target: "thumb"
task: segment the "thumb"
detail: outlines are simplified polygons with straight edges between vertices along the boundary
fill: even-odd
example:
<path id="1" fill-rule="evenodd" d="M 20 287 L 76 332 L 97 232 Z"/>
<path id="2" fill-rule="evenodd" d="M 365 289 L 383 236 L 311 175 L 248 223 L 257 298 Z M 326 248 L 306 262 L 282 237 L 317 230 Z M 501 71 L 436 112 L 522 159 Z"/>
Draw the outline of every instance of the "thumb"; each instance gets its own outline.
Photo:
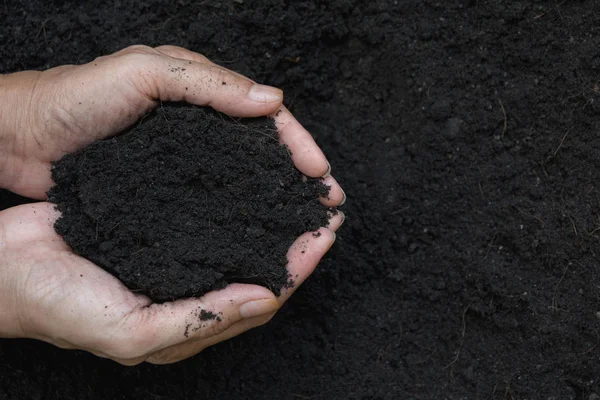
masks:
<path id="1" fill-rule="evenodd" d="M 266 115 L 276 112 L 282 104 L 283 98 L 283 92 L 279 89 L 269 86 L 257 84 L 245 77 L 212 63 L 172 57 L 155 49 L 137 47 L 130 51 L 134 52 L 123 56 L 131 58 L 135 65 L 134 73 L 130 75 L 130 83 L 146 96 L 153 100 L 170 101 L 182 101 L 201 106 L 209 106 L 218 111 L 237 117 L 253 117 Z"/>
<path id="2" fill-rule="evenodd" d="M 233 284 L 220 291 L 213 291 L 198 299 L 185 299 L 163 304 L 153 304 L 147 307 L 139 308 L 125 318 L 124 323 L 120 325 L 121 334 L 115 336 L 128 338 L 120 349 L 113 355 L 107 353 L 109 357 L 123 360 L 132 359 L 138 359 L 169 347 L 188 342 L 206 340 L 221 333 L 234 324 L 242 320 L 273 313 L 280 307 L 272 291 L 259 286 L 244 284 Z"/>

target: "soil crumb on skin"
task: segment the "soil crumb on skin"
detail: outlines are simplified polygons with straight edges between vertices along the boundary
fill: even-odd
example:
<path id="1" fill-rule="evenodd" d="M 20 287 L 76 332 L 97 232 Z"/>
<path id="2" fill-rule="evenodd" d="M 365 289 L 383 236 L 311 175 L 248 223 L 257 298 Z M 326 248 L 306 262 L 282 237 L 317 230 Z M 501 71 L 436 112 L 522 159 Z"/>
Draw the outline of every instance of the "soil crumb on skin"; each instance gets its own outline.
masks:
<path id="1" fill-rule="evenodd" d="M 204 310 L 201 310 L 199 317 L 199 319 L 202 321 L 213 320 L 221 321 L 221 319 L 218 315 L 213 312 Z"/>
<path id="2" fill-rule="evenodd" d="M 299 234 L 327 225 L 329 209 L 319 203 L 318 197 L 328 194 L 328 188 L 318 179 L 305 179 L 293 166 L 288 150 L 278 142 L 278 134 L 273 120 L 268 118 L 237 120 L 202 108 L 167 105 L 150 114 L 130 132 L 108 140 L 97 142 L 81 151 L 66 156 L 53 166 L 52 175 L 56 185 L 49 193 L 49 199 L 56 204 L 63 216 L 55 223 L 55 229 L 77 253 L 113 273 L 130 288 L 147 294 L 155 301 L 166 301 L 202 294 L 234 282 L 259 284 L 272 290 L 278 295 L 281 288 L 291 284 L 288 274 L 286 253 Z M 207 319 L 213 315 L 205 312 L 200 316 Z"/>
<path id="3" fill-rule="evenodd" d="M 199 308 L 191 312 L 191 316 L 193 317 L 193 322 L 187 323 L 185 327 L 184 334 L 185 338 L 189 337 L 190 332 L 195 332 L 207 325 L 203 322 L 215 320 L 218 322 L 222 322 L 222 318 L 216 313 L 202 309 L 203 308 Z M 198 320 L 201 323 L 197 323 Z"/>

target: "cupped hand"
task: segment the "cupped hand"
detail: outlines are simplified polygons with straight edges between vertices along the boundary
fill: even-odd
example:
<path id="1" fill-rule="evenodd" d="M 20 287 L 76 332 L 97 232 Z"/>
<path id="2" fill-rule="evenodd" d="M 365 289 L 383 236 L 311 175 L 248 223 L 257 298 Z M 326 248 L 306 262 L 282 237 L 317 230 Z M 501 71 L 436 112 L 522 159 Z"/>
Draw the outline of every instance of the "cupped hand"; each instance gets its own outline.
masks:
<path id="1" fill-rule="evenodd" d="M 335 239 L 335 231 L 343 221 L 343 214 L 334 215 L 328 226 L 320 229 L 321 235 L 304 234 L 290 247 L 288 270 L 296 282 L 293 288 L 283 290 L 280 298 L 261 286 L 234 283 L 223 290 L 211 292 L 202 297 L 155 305 L 145 296 L 131 292 L 114 277 L 92 263 L 74 254 L 52 228 L 58 214 L 50 203 L 38 203 L 16 207 L 0 212 L 0 304 L 0 321 L 10 321 L 0 326 L 0 336 L 37 338 L 65 348 L 77 348 L 130 365 L 146 361 L 154 363 L 170 363 L 192 356 L 207 347 L 267 322 L 300 284 L 309 276 Z M 52 183 L 49 166 L 65 154 L 124 130 L 163 101 L 183 101 L 197 105 L 208 106 L 232 116 L 243 117 L 270 115 L 274 117 L 283 143 L 289 146 L 295 166 L 307 176 L 322 177 L 331 188 L 329 197 L 321 201 L 330 207 L 345 202 L 345 194 L 331 175 L 329 164 L 312 137 L 282 105 L 282 93 L 278 89 L 258 84 L 236 73 L 214 64 L 200 54 L 174 46 L 149 47 L 133 46 L 109 56 L 101 57 L 85 65 L 60 67 L 41 72 L 22 72 L 0 78 L 0 88 L 12 101 L 0 111 L 0 120 L 4 133 L 0 139 L 0 185 L 19 194 L 42 200 Z"/>
<path id="2" fill-rule="evenodd" d="M 202 297 L 186 299 L 156 305 L 146 296 L 133 293 L 116 278 L 87 260 L 74 254 L 61 238 L 56 234 L 52 226 L 58 214 L 52 204 L 43 202 L 13 207 L 0 213 L 0 321 L 0 337 L 25 337 L 43 340 L 63 348 L 82 349 L 130 366 L 146 361 L 160 364 L 173 362 L 190 357 L 207 347 L 267 322 L 300 284 L 305 280 L 334 241 L 334 232 L 341 223 L 340 214 L 331 219 L 329 229 L 321 228 L 319 238 L 309 232 L 303 235 L 290 247 L 288 269 L 294 278 L 295 287 L 283 290 L 279 298 L 264 287 L 245 284 L 232 284 L 222 290 L 208 293 Z M 214 315 L 206 320 L 201 315 Z"/>

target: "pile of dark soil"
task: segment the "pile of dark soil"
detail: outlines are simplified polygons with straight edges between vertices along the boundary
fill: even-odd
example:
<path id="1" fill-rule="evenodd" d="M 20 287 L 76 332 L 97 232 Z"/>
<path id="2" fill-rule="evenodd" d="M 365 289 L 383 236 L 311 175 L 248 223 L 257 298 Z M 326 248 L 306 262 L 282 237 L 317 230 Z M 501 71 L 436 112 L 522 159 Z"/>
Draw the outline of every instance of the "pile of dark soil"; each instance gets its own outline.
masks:
<path id="1" fill-rule="evenodd" d="M 28 1 L 0 3 L 0 72 L 85 61 L 134 43 L 183 45 L 257 80 L 283 88 L 292 113 L 314 134 L 333 166 L 333 173 L 348 194 L 347 219 L 334 247 L 317 270 L 268 325 L 206 350 L 193 359 L 166 367 L 143 366 L 127 369 L 84 353 L 62 351 L 34 341 L 0 341 L 0 396 L 9 399 L 181 399 L 186 398 L 253 399 L 597 399 L 600 394 L 600 273 L 600 203 L 600 67 L 598 29 L 599 1 L 469 0 L 458 2 L 431 0 L 234 1 L 174 2 L 123 0 L 119 2 Z"/>
<path id="2" fill-rule="evenodd" d="M 237 120 L 203 109 L 165 105 L 146 117 L 129 133 L 96 143 L 76 153 L 65 156 L 53 166 L 52 174 L 55 185 L 49 193 L 49 200 L 57 205 L 62 215 L 54 226 L 75 252 L 114 274 L 131 289 L 148 295 L 157 302 L 200 295 L 233 282 L 258 284 L 268 287 L 278 296 L 282 287 L 294 285 L 286 269 L 286 253 L 296 238 L 305 232 L 316 230 L 328 222 L 327 208 L 319 203 L 318 196 L 328 196 L 328 187 L 316 179 L 305 179 L 294 167 L 287 149 L 281 145 L 273 118 Z"/>

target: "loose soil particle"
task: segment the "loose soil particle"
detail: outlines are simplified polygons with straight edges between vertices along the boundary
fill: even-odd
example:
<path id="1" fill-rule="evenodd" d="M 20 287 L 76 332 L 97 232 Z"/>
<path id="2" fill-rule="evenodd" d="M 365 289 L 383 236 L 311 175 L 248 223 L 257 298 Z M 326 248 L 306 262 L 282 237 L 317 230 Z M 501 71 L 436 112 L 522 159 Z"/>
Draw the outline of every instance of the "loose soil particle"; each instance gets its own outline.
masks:
<path id="1" fill-rule="evenodd" d="M 599 254 L 600 108 L 597 1 L 480 0 L 476 1 L 400 0 L 265 1 L 171 2 L 122 0 L 118 5 L 97 1 L 81 3 L 32 1 L 0 5 L 0 72 L 86 61 L 133 43 L 175 44 L 191 48 L 258 81 L 282 87 L 291 110 L 317 140 L 329 158 L 335 175 L 348 195 L 346 222 L 331 253 L 268 325 L 206 350 L 192 359 L 172 366 L 125 368 L 80 352 L 68 352 L 30 341 L 1 341 L 0 398 L 147 399 L 153 398 L 286 399 L 597 399 L 600 389 Z"/>
<path id="2" fill-rule="evenodd" d="M 67 155 L 53 165 L 52 174 L 55 184 L 48 197 L 62 213 L 54 227 L 75 252 L 114 274 L 132 290 L 146 294 L 158 302 L 199 295 L 234 282 L 259 284 L 270 288 L 277 296 L 281 288 L 294 285 L 287 270 L 287 251 L 300 234 L 328 225 L 327 208 L 319 203 L 319 196 L 327 196 L 328 188 L 319 179 L 307 179 L 294 167 L 287 148 L 279 144 L 279 137 L 273 118 L 236 120 L 205 109 L 187 106 L 165 105 L 146 117 L 128 133 L 108 140 L 99 141 L 74 154 Z"/>

